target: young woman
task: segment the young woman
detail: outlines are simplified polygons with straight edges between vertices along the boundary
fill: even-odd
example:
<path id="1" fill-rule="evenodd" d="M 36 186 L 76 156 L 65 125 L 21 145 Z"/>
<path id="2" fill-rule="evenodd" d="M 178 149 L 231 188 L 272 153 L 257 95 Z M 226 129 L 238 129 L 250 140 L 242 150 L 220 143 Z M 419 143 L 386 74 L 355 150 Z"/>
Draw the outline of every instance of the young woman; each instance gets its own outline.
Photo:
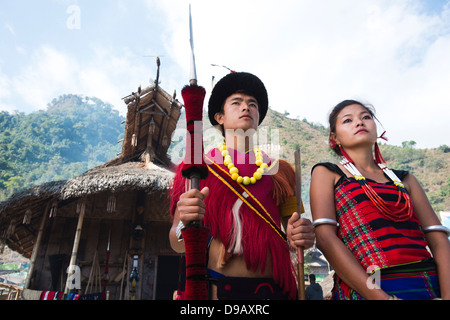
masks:
<path id="1" fill-rule="evenodd" d="M 330 130 L 329 140 L 330 146 L 342 159 L 341 164 L 320 163 L 313 167 L 310 193 L 311 207 L 318 247 L 324 254 L 336 272 L 332 299 L 433 299 L 437 298 L 450 299 L 450 248 L 447 228 L 441 225 L 418 181 L 410 172 L 387 169 L 378 147 L 377 140 L 377 129 L 372 109 L 355 100 L 347 100 L 338 104 L 332 111 L 329 118 Z"/>

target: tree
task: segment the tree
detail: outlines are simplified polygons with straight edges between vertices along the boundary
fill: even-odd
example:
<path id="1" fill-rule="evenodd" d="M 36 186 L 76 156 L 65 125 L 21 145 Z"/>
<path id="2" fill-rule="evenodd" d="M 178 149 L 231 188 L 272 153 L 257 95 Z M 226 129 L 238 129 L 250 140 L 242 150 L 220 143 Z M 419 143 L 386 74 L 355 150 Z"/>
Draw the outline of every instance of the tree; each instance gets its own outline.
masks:
<path id="1" fill-rule="evenodd" d="M 21 189 L 51 181 L 66 179 L 79 175 L 88 169 L 114 158 L 121 146 L 116 142 L 123 137 L 123 128 L 120 124 L 124 118 L 109 105 L 96 98 L 91 98 L 75 95 L 63 95 L 49 103 L 47 110 L 36 111 L 29 114 L 0 112 L 0 188 L 0 201 L 4 200 L 13 193 Z"/>
<path id="2" fill-rule="evenodd" d="M 402 148 L 415 148 L 416 144 L 416 142 L 414 141 L 403 141 L 402 144 Z"/>

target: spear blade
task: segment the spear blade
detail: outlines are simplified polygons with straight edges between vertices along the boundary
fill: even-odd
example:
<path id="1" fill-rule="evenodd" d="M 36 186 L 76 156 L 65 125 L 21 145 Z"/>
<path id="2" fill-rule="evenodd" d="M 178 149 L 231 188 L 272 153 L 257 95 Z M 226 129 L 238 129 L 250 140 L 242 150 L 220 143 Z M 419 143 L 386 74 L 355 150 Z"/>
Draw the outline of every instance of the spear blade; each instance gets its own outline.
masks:
<path id="1" fill-rule="evenodd" d="M 197 85 L 197 78 L 196 69 L 195 58 L 194 49 L 193 30 L 192 23 L 191 8 L 191 4 L 189 4 L 189 19 L 190 37 L 191 57 L 190 75 L 190 79 L 189 81 L 190 85 Z"/>

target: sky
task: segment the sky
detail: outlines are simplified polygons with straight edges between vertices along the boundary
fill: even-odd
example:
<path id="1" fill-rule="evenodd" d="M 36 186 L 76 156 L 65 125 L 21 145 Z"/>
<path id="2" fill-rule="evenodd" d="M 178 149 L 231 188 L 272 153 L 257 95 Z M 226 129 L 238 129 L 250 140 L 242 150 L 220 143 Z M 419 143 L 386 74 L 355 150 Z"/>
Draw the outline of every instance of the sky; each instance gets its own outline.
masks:
<path id="1" fill-rule="evenodd" d="M 0 0 L 0 110 L 26 112 L 46 109 L 48 103 L 62 94 L 78 94 L 100 98 L 125 115 L 126 106 L 121 98 L 142 87 L 149 86 L 156 76 L 155 55 L 161 59 L 160 86 L 170 93 L 176 90 L 181 101 L 181 88 L 188 83 L 190 63 L 189 28 L 189 3 L 191 3 L 198 82 L 207 89 L 206 106 L 214 77 L 217 81 L 229 71 L 213 64 L 256 74 L 264 83 L 268 91 L 270 107 L 295 119 L 304 119 L 328 127 L 327 118 L 332 108 L 343 99 L 354 99 L 373 105 L 391 145 L 400 145 L 404 141 L 416 141 L 416 148 L 433 148 L 450 143 L 450 0 L 300 0 L 258 1 L 174 0 Z"/>
<path id="2" fill-rule="evenodd" d="M 443 225 L 444 225 L 449 228 L 450 228 L 450 212 L 448 211 L 445 212 L 441 211 L 440 214 L 440 216 L 442 220 L 441 220 Z"/>

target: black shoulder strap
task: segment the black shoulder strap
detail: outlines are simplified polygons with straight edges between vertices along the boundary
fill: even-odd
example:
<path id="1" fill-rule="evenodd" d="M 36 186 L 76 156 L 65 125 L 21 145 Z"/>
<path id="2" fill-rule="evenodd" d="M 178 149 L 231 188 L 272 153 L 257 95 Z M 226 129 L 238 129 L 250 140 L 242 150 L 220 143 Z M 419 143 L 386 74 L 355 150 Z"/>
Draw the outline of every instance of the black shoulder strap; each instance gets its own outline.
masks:
<path id="1" fill-rule="evenodd" d="M 405 177 L 409 174 L 409 172 L 404 170 L 399 170 L 391 169 L 400 180 L 403 181 Z"/>
<path id="2" fill-rule="evenodd" d="M 319 163 L 313 166 L 311 173 L 312 173 L 314 169 L 318 166 L 323 166 L 330 170 L 331 171 L 338 173 L 341 176 L 346 177 L 346 174 L 342 171 L 338 165 L 328 162 L 322 162 L 324 163 Z"/>

